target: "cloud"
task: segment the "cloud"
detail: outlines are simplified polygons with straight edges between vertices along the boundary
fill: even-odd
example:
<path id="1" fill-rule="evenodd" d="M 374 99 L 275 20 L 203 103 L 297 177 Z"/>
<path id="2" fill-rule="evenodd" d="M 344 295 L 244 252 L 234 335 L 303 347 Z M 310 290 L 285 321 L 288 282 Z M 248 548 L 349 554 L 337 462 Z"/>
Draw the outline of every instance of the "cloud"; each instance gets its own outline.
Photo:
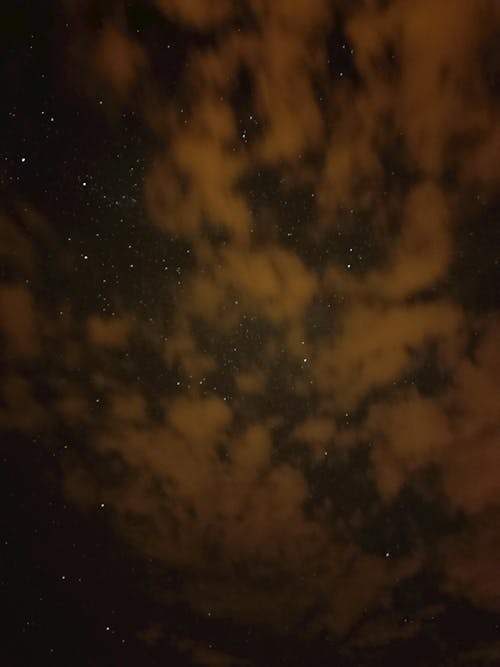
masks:
<path id="1" fill-rule="evenodd" d="M 481 130 L 486 121 L 483 109 L 483 92 L 476 76 L 478 61 L 478 45 L 482 31 L 484 18 L 492 5 L 487 1 L 473 7 L 465 1 L 436 4 L 429 1 L 413 4 L 401 1 L 378 7 L 372 4 L 358 12 L 353 12 L 347 26 L 347 32 L 352 41 L 357 66 L 367 85 L 367 97 L 371 105 L 371 116 L 375 120 L 377 113 L 393 113 L 393 122 L 399 130 L 412 158 L 425 174 L 434 175 L 442 173 L 446 163 L 445 155 L 453 137 Z M 396 79 L 387 81 L 387 71 L 391 64 L 383 61 L 392 55 Z M 470 96 L 467 91 L 478 93 Z"/>
<path id="2" fill-rule="evenodd" d="M 90 343 L 98 347 L 113 348 L 126 348 L 131 329 L 132 324 L 129 318 L 125 317 L 104 317 L 95 315 L 91 315 L 87 320 L 87 330 Z"/>
<path id="3" fill-rule="evenodd" d="M 192 645 L 187 641 L 181 643 L 181 648 L 189 651 L 194 664 L 207 666 L 222 667 L 229 665 L 233 666 L 242 665 L 248 665 L 252 663 L 247 660 L 238 658 L 233 655 L 228 654 L 213 648 L 212 646 L 207 647 Z"/>
<path id="4" fill-rule="evenodd" d="M 187 5 L 180 0 L 155 0 L 155 4 L 168 16 L 197 29 L 204 29 L 216 28 L 222 24 L 231 16 L 233 9 L 231 2 L 228 0 L 222 0 L 215 5 L 211 5 L 204 0 L 195 0 Z"/>
<path id="5" fill-rule="evenodd" d="M 146 419 L 146 404 L 143 396 L 137 392 L 124 392 L 119 392 L 112 396 L 112 416 L 117 422 L 124 423 L 143 423 Z"/>
<path id="6" fill-rule="evenodd" d="M 325 277 L 327 284 L 364 297 L 368 296 L 385 300 L 403 299 L 433 286 L 446 274 L 451 260 L 452 248 L 449 219 L 450 215 L 449 206 L 445 193 L 432 182 L 418 183 L 412 188 L 403 204 L 401 214 L 401 230 L 398 238 L 389 240 L 388 260 L 386 268 L 369 271 L 363 277 L 357 278 L 333 266 L 327 272 Z"/>
<path id="7" fill-rule="evenodd" d="M 98 78 L 111 87 L 114 92 L 121 98 L 126 98 L 139 77 L 142 69 L 146 66 L 146 56 L 138 43 L 130 38 L 125 32 L 113 23 L 108 23 L 102 29 L 98 37 L 95 47 L 92 51 L 91 58 L 92 66 Z"/>
<path id="8" fill-rule="evenodd" d="M 402 306 L 367 305 L 362 302 L 346 309 L 338 334 L 324 342 L 313 357 L 312 374 L 317 385 L 329 403 L 337 410 L 353 410 L 368 393 L 381 388 L 397 380 L 400 375 L 411 371 L 417 360 L 416 353 L 434 341 L 444 341 L 455 336 L 461 323 L 460 310 L 445 302 Z"/>
<path id="9" fill-rule="evenodd" d="M 363 550 L 348 531 L 370 517 L 344 522 L 350 537 L 333 535 L 328 525 L 343 520 L 341 507 L 331 502 L 316 514 L 305 511 L 314 483 L 290 454 L 299 442 L 310 448 L 312 465 L 319 467 L 365 442 L 370 442 L 369 464 L 364 473 L 373 484 L 382 512 L 408 484 L 419 490 L 417 475 L 429 465 L 437 466 L 448 506 L 474 516 L 496 504 L 496 423 L 493 417 L 494 379 L 488 369 L 497 367 L 492 333 L 485 333 L 472 360 L 465 353 L 471 323 L 460 303 L 449 295 L 446 281 L 454 256 L 461 195 L 444 177 L 451 164 L 462 181 L 491 187 L 491 154 L 487 148 L 492 110 L 483 111 L 487 91 L 475 78 L 484 23 L 480 9 L 464 2 L 436 8 L 432 3 L 361 3 L 349 8 L 342 26 L 327 3 L 249 2 L 252 21 L 231 29 L 236 10 L 231 3 L 182 3 L 172 0 L 155 3 L 170 21 L 213 38 L 188 52 L 177 99 L 172 101 L 151 89 L 144 101 L 143 117 L 157 135 L 158 148 L 145 177 L 145 205 L 151 221 L 168 238 L 180 238 L 188 245 L 192 266 L 179 268 L 173 292 L 175 305 L 161 355 L 176 393 L 155 396 L 157 415 L 151 419 L 152 402 L 145 392 L 105 377 L 94 380 L 109 397 L 91 445 L 101 454 L 117 456 L 131 474 L 120 482 L 97 488 L 77 466 L 71 486 L 83 503 L 105 497 L 123 534 L 141 551 L 186 572 L 182 595 L 199 611 L 254 620 L 262 616 L 277 627 L 283 610 L 298 625 L 312 606 L 319 610 L 307 627 L 345 633 L 369 610 L 390 606 L 394 585 L 420 568 L 425 560 L 422 550 L 394 560 Z M 112 23 L 100 33 L 100 71 L 124 96 L 146 72 L 147 55 Z M 112 320 L 93 314 L 86 321 L 87 343 L 103 355 L 129 348 L 132 323 L 120 313 Z M 306 247 L 283 242 L 281 209 L 296 189 L 305 187 L 313 204 L 309 228 L 301 227 Z M 432 395 L 425 395 L 416 379 L 430 349 L 435 350 L 437 369 L 450 381 Z M 329 31 L 344 29 L 344 70 L 329 80 Z M 365 248 L 347 268 L 340 248 L 348 236 Z M 316 324 L 312 309 L 328 303 L 335 304 L 328 331 Z M 255 176 L 277 187 L 264 206 L 251 181 Z M 455 145 L 470 137 L 473 144 L 470 166 Z M 286 401 L 299 398 L 305 414 L 288 414 Z M 282 591 L 265 589 L 271 574 L 283 580 Z M 458 560 L 448 582 L 465 582 Z M 289 366 L 285 383 L 273 373 L 280 363 Z M 301 226 L 300 206 L 289 215 Z M 395 628 L 394 636 L 407 636 L 406 628 Z M 470 469 L 486 483 L 474 484 Z M 123 53 L 115 64 L 108 53 Z"/>
<path id="10" fill-rule="evenodd" d="M 491 127 L 496 128 L 489 131 L 485 131 L 481 140 L 471 152 L 467 160 L 462 161 L 461 170 L 461 176 L 464 183 L 468 185 L 494 195 L 496 185 L 494 173 L 495 173 L 495 158 L 500 149 L 500 132 L 497 121 L 492 117 Z"/>
<path id="11" fill-rule="evenodd" d="M 169 603 L 186 603 L 198 614 L 292 631 L 307 637 L 326 632 L 369 646 L 406 639 L 425 623 L 406 628 L 397 622 L 399 588 L 417 573 L 441 567 L 442 589 L 493 611 L 500 609 L 495 579 L 500 459 L 498 400 L 500 369 L 498 315 L 468 308 L 456 270 L 457 240 L 467 207 L 478 192 L 494 197 L 497 100 L 479 74 L 490 3 L 374 2 L 339 4 L 337 13 L 328 2 L 250 0 L 244 7 L 228 2 L 156 0 L 158 31 L 179 30 L 186 47 L 182 67 L 165 66 L 165 77 L 176 78 L 175 94 L 167 95 L 152 67 L 155 45 L 130 28 L 135 16 L 125 10 L 93 29 L 76 6 L 74 35 L 68 56 L 76 87 L 94 98 L 105 86 L 120 103 L 134 99 L 135 120 L 154 147 L 145 149 L 140 260 L 146 277 L 139 300 L 118 260 L 113 266 L 114 317 L 105 315 L 87 285 L 75 280 L 73 258 L 48 237 L 67 232 L 54 213 L 53 226 L 27 207 L 0 219 L 0 253 L 8 278 L 0 285 L 0 325 L 7 371 L 1 385 L 0 427 L 28 436 L 43 428 L 51 434 L 67 429 L 80 441 L 61 466 L 66 494 L 83 509 L 106 505 L 117 532 L 143 556 L 179 573 L 179 590 L 159 593 Z M 430 498 L 440 513 L 457 520 L 448 533 L 430 537 L 415 505 Z M 183 648 L 198 664 L 246 664 L 221 649 L 206 649 L 193 640 Z M 164 630 L 146 622 L 143 641 L 160 644 Z M 57 290 L 44 267 L 49 255 L 58 272 Z M 120 256 L 122 245 L 110 232 L 108 249 Z M 405 493 L 415 501 L 395 514 Z"/>
<path id="12" fill-rule="evenodd" d="M 453 503 L 460 508 L 471 514 L 475 514 L 488 508 L 500 505 L 500 476 L 498 472 L 500 436 L 500 425 L 497 421 L 489 430 L 486 426 L 473 438 L 456 442 L 444 467 L 444 487 L 447 494 Z"/>
<path id="13" fill-rule="evenodd" d="M 424 397 L 414 387 L 398 391 L 393 399 L 372 403 L 362 426 L 362 436 L 373 443 L 373 459 L 375 476 L 379 490 L 385 498 L 394 497 L 415 471 L 423 469 L 430 464 L 439 466 L 445 491 L 451 503 L 457 508 L 472 514 L 493 507 L 500 501 L 497 456 L 500 427 L 497 414 L 496 397 L 498 393 L 497 369 L 499 356 L 491 341 L 497 336 L 498 323 L 494 319 L 485 326 L 473 360 L 463 356 L 453 371 L 453 380 L 447 388 L 436 396 Z"/>
<path id="14" fill-rule="evenodd" d="M 332 443 L 337 431 L 336 424 L 333 419 L 310 417 L 303 422 L 297 425 L 293 431 L 293 437 L 299 441 L 306 442 L 311 448 L 316 459 L 320 460 L 328 450 L 328 446 Z"/>
<path id="15" fill-rule="evenodd" d="M 289 322 L 300 317 L 313 297 L 316 287 L 316 280 L 314 274 L 306 268 L 300 259 L 295 253 L 276 246 L 270 246 L 264 249 L 248 251 L 230 247 L 221 252 L 220 258 L 214 257 L 208 270 L 204 273 L 194 277 L 191 287 L 190 309 L 196 314 L 203 316 L 205 320 L 223 322 L 226 317 L 231 319 L 231 312 L 238 313 L 248 311 L 264 317 L 274 324 Z M 223 313 L 223 308 L 231 308 L 228 314 Z"/>
<path id="16" fill-rule="evenodd" d="M 236 383 L 238 388 L 242 393 L 255 394 L 262 393 L 265 387 L 265 377 L 264 373 L 257 371 L 253 372 L 239 372 L 236 376 Z"/>
<path id="17" fill-rule="evenodd" d="M 17 270 L 21 272 L 25 275 L 31 275 L 35 258 L 35 250 L 30 242 L 14 222 L 8 217 L 3 214 L 0 218 L 0 255 L 4 263 L 13 271 Z"/>
<path id="18" fill-rule="evenodd" d="M 454 433 L 454 441 L 447 458 L 443 462 L 443 470 L 445 489 L 450 499 L 455 505 L 472 514 L 500 505 L 500 477 L 497 464 L 500 433 L 500 421 L 498 415 L 497 398 L 499 390 L 499 372 L 500 357 L 496 343 L 500 330 L 498 318 L 493 318 L 485 324 L 473 360 L 463 359 L 456 372 L 454 385 L 445 399 L 444 408 L 448 414 L 454 415 L 450 420 Z"/>
<path id="19" fill-rule="evenodd" d="M 248 238 L 250 223 L 249 211 L 243 196 L 238 191 L 236 186 L 245 165 L 245 158 L 241 153 L 232 151 L 231 146 L 236 140 L 236 125 L 228 101 L 210 91 L 195 102 L 191 114 L 184 119 L 183 115 L 172 123 L 171 143 L 166 158 L 158 159 L 147 178 L 146 187 L 146 197 L 151 218 L 161 227 L 195 240 L 205 225 L 213 229 L 226 231 L 230 236 L 242 241 Z"/>
<path id="20" fill-rule="evenodd" d="M 303 2 L 294 3 L 292 8 L 280 2 L 272 4 L 255 0 L 252 5 L 261 28 L 259 36 L 251 42 L 247 63 L 255 80 L 257 110 L 264 123 L 264 130 L 257 149 L 259 158 L 266 162 L 275 163 L 300 160 L 305 153 L 316 149 L 323 136 L 323 123 L 311 76 L 321 61 L 322 52 L 319 41 L 315 41 L 316 36 L 329 22 L 329 10 L 327 4 L 321 0 L 312 6 Z"/>
<path id="21" fill-rule="evenodd" d="M 14 359 L 32 359 L 40 354 L 39 326 L 37 319 L 37 313 L 31 292 L 26 286 L 18 283 L 4 284 L 0 287 L 0 326 L 6 347 L 6 353 Z"/>
<path id="22" fill-rule="evenodd" d="M 18 373 L 11 373 L 4 376 L 1 387 L 2 407 L 0 411 L 0 428 L 9 431 L 15 431 L 25 434 L 30 434 L 46 425 L 50 419 L 46 410 L 37 399 L 34 393 L 34 388 L 31 382 Z"/>
<path id="23" fill-rule="evenodd" d="M 464 597 L 479 607 L 496 611 L 500 608 L 500 588 L 496 574 L 498 570 L 499 537 L 497 528 L 498 514 L 492 514 L 479 519 L 476 524 L 460 534 L 444 541 L 442 548 L 446 574 L 445 590 Z"/>
<path id="24" fill-rule="evenodd" d="M 180 396 L 167 404 L 164 423 L 153 425 L 128 407 L 126 415 L 116 411 L 114 402 L 107 420 L 107 425 L 94 442 L 100 453 L 118 455 L 133 474 L 112 485 L 98 485 L 77 467 L 68 480 L 71 496 L 85 507 L 103 502 L 111 509 L 123 534 L 143 552 L 171 567 L 188 568 L 192 573 L 183 580 L 182 593 L 197 610 L 217 616 L 233 615 L 252 622 L 264 622 L 279 627 L 285 613 L 291 623 L 297 624 L 319 595 L 326 612 L 316 618 L 311 632 L 323 627 L 343 633 L 389 586 L 396 573 L 414 570 L 415 564 L 403 561 L 392 567 L 381 557 L 368 557 L 346 542 L 331 542 L 322 524 L 306 516 L 303 508 L 308 492 L 308 485 L 301 471 L 287 464 L 272 463 L 273 438 L 271 429 L 259 421 L 242 429 L 227 402 L 214 398 Z M 274 572 L 283 582 L 284 590 L 267 590 L 268 576 Z M 364 582 L 356 596 L 349 593 L 355 581 Z M 134 397 L 132 405 L 140 408 L 140 401 Z"/>
<path id="25" fill-rule="evenodd" d="M 452 432 L 446 415 L 437 402 L 421 397 L 417 391 L 411 391 L 395 403 L 382 403 L 374 405 L 370 410 L 365 423 L 367 437 L 375 441 L 374 460 L 375 472 L 379 490 L 385 498 L 395 495 L 412 472 L 438 459 L 441 451 L 449 445 Z"/>

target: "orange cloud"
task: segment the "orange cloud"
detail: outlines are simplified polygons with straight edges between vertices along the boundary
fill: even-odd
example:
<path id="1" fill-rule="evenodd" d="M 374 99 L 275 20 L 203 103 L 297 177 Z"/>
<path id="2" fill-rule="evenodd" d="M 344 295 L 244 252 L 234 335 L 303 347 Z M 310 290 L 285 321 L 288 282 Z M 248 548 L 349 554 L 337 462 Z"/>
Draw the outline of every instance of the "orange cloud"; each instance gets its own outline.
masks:
<path id="1" fill-rule="evenodd" d="M 116 25 L 109 23 L 101 31 L 95 49 L 92 54 L 92 64 L 96 73 L 105 83 L 110 85 L 116 94 L 123 98 L 129 94 L 146 62 L 146 57 L 141 47 Z"/>
<path id="2" fill-rule="evenodd" d="M 330 340 L 325 341 L 313 358 L 312 373 L 317 385 L 331 404 L 339 410 L 353 410 L 361 399 L 371 392 L 393 382 L 402 374 L 411 370 L 415 361 L 415 352 L 433 341 L 443 341 L 455 336 L 461 324 L 461 312 L 448 303 L 436 303 L 386 307 L 358 303 L 344 313 L 339 333 Z"/>
<path id="3" fill-rule="evenodd" d="M 194 0 L 187 4 L 179 0 L 155 0 L 155 3 L 166 15 L 199 29 L 203 29 L 216 28 L 220 24 L 224 23 L 230 16 L 233 10 L 232 3 L 228 0 L 222 0 L 215 5 L 204 0 Z"/>
<path id="4" fill-rule="evenodd" d="M 19 374 L 11 373 L 2 378 L 1 393 L 3 405 L 0 411 L 0 428 L 13 431 L 30 434 L 46 425 L 50 419 L 46 410 L 39 400 L 35 397 L 32 383 Z"/>
<path id="5" fill-rule="evenodd" d="M 87 330 L 89 339 L 91 344 L 101 347 L 114 348 L 123 348 L 127 346 L 128 337 L 131 330 L 131 321 L 127 318 L 116 318 L 93 315 L 87 319 Z"/>
<path id="6" fill-rule="evenodd" d="M 16 359 L 32 359 L 40 354 L 40 335 L 36 309 L 31 292 L 25 285 L 15 283 L 10 285 L 4 283 L 0 288 L 0 329 L 3 335 L 7 354 Z"/>

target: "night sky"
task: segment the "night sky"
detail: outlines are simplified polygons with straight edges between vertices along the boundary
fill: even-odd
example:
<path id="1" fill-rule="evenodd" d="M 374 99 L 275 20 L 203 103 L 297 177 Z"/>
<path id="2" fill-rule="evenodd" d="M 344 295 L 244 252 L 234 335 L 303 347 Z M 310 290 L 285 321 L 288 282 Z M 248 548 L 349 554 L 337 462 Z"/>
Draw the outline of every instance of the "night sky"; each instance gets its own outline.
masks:
<path id="1" fill-rule="evenodd" d="M 489 0 L 3 0 L 0 10 L 0 489 L 0 591 L 2 606 L 0 666 L 342 667 L 500 666 L 500 2 Z"/>

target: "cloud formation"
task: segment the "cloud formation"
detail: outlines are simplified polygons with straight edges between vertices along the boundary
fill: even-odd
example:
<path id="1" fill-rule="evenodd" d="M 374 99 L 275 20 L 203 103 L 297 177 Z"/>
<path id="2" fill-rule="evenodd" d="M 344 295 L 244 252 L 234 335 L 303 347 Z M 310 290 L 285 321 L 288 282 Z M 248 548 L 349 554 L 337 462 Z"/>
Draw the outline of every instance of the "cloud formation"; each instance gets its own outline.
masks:
<path id="1" fill-rule="evenodd" d="M 229 2 L 156 0 L 157 24 L 182 31 L 186 42 L 173 97 L 166 95 L 155 71 L 153 41 L 128 27 L 126 7 L 92 31 L 78 11 L 78 36 L 69 51 L 87 97 L 108 88 L 108 122 L 119 124 L 124 109 L 133 110 L 154 147 L 147 155 L 141 191 L 143 214 L 141 232 L 151 240 L 140 251 L 145 279 L 132 274 L 134 244 L 123 245 L 115 218 L 105 260 L 113 269 L 94 291 L 92 274 L 84 286 L 59 245 L 52 245 L 61 276 L 72 276 L 48 305 L 43 296 L 45 249 L 53 238 L 34 214 L 2 219 L 0 253 L 9 270 L 0 287 L 0 326 L 3 362 L 1 428 L 25 434 L 66 428 L 81 440 L 61 467 L 66 495 L 84 511 L 105 503 L 118 535 L 142 555 L 181 575 L 177 592 L 163 591 L 199 613 L 315 637 L 324 632 L 355 647 L 405 641 L 425 630 L 426 605 L 411 630 L 395 622 L 398 590 L 423 572 L 439 570 L 440 590 L 500 614 L 500 591 L 495 576 L 500 549 L 496 528 L 500 505 L 499 308 L 471 308 L 456 270 L 464 229 L 482 225 L 480 216 L 464 223 L 465 212 L 478 197 L 496 198 L 499 102 L 489 80 L 479 77 L 485 44 L 493 43 L 492 17 L 498 17 L 498 6 L 490 1 L 355 3 L 297 2 L 253 0 L 241 7 Z M 250 664 L 246 659 L 198 646 L 194 641 L 181 646 L 196 665 Z M 423 508 L 431 507 L 448 528 L 435 536 L 425 524 Z M 87 295 L 107 289 L 112 297 L 103 305 Z M 71 259 L 84 267 L 89 257 L 77 250 Z M 122 214 L 120 225 L 140 226 L 134 217 Z"/>

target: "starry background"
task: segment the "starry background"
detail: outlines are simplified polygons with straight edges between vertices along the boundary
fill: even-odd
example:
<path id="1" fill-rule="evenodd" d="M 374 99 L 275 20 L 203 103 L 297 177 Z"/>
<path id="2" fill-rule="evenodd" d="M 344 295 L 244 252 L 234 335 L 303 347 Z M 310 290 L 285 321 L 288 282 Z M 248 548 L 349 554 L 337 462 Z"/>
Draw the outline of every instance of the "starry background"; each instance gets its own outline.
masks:
<path id="1" fill-rule="evenodd" d="M 2 488 L 0 584 L 5 615 L 0 651 L 1 665 L 340 665 L 500 665 L 500 326 L 499 301 L 500 9 L 495 1 L 243 0 L 18 1 L 1 6 L 0 187 L 0 443 Z"/>

